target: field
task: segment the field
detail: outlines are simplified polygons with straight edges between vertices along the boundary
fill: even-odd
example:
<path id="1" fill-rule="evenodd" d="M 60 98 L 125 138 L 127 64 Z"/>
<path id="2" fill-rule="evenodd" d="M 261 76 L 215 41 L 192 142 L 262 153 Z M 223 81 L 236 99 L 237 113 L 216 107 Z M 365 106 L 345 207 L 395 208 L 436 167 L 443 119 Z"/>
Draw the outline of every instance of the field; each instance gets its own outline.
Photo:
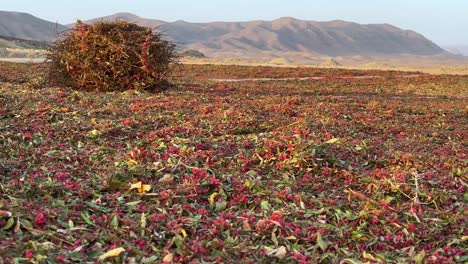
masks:
<path id="1" fill-rule="evenodd" d="M 442 75 L 392 71 L 365 71 L 338 69 L 252 67 L 211 65 L 187 65 L 176 68 L 172 81 L 174 87 L 162 93 L 133 92 L 115 93 L 78 92 L 62 87 L 40 87 L 45 65 L 0 63 L 0 210 L 11 212 L 13 216 L 0 218 L 0 263 L 95 263 L 99 259 L 113 263 L 448 263 L 467 261 L 467 184 L 468 76 Z M 278 80 L 262 80 L 258 78 L 299 78 Z"/>

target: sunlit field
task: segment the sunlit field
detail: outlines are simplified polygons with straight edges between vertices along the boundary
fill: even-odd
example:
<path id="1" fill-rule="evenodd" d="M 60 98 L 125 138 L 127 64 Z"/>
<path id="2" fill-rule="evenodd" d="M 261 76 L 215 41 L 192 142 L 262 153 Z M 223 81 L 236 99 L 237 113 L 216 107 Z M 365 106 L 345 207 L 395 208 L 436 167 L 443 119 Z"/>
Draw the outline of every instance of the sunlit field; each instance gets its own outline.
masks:
<path id="1" fill-rule="evenodd" d="M 0 63 L 0 209 L 13 215 L 0 218 L 0 259 L 5 263 L 32 263 L 30 259 L 40 263 L 94 263 L 106 253 L 121 255 L 109 263 L 323 263 L 433 263 L 466 262 L 467 184 L 468 76 L 436 75 L 413 72 L 199 65 L 177 66 L 171 79 L 173 87 L 161 93 L 138 92 L 108 93 L 79 92 L 65 87 L 42 87 L 42 79 L 47 74 L 44 64 L 22 64 Z"/>

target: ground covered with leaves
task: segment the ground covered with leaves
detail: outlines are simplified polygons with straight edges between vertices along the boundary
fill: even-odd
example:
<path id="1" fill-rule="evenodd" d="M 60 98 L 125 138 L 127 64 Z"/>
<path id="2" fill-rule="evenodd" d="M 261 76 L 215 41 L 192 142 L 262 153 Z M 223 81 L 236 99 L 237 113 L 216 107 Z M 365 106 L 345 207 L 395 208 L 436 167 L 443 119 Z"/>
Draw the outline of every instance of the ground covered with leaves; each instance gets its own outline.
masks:
<path id="1" fill-rule="evenodd" d="M 437 263 L 466 262 L 467 230 L 467 116 L 468 76 L 442 76 L 397 72 L 334 70 L 306 68 L 277 68 L 203 65 L 178 67 L 172 81 L 176 86 L 162 93 L 131 92 L 115 93 L 78 92 L 64 87 L 41 87 L 44 65 L 21 65 L 1 63 L 0 95 L 0 213 L 0 260 L 4 263 L 92 263 L 100 261 L 114 263 L 403 263 Z M 210 81 L 215 78 L 251 78 L 310 77 L 327 77 L 319 80 L 255 81 L 228 83 Z M 380 76 L 360 79 L 351 76 Z"/>

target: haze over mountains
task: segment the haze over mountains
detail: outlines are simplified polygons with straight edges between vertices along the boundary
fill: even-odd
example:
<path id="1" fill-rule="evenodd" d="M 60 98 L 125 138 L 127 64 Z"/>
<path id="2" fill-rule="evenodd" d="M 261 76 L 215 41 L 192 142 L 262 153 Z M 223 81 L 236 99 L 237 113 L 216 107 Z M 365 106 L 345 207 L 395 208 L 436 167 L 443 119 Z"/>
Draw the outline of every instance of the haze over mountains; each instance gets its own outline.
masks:
<path id="1" fill-rule="evenodd" d="M 102 20 L 106 21 L 125 20 L 164 31 L 172 39 L 188 48 L 200 50 L 207 53 L 212 53 L 218 51 L 247 51 L 251 52 L 264 51 L 297 52 L 305 52 L 333 56 L 358 55 L 400 54 L 431 55 L 439 54 L 445 51 L 421 35 L 413 31 L 403 30 L 387 24 L 375 25 L 362 25 L 355 23 L 340 21 L 321 22 L 307 21 L 286 17 L 270 21 L 230 22 L 193 23 L 183 21 L 169 22 L 141 18 L 129 13 L 120 13 L 87 21 L 89 23 Z"/>
<path id="2" fill-rule="evenodd" d="M 456 45 L 454 46 L 443 46 L 444 50 L 451 52 L 452 54 L 468 56 L 468 45 Z"/>
<path id="3" fill-rule="evenodd" d="M 404 30 L 388 24 L 373 24 L 365 25 L 338 20 L 327 22 L 306 21 L 285 17 L 270 21 L 228 22 L 192 23 L 183 21 L 169 22 L 153 19 L 142 18 L 129 13 L 118 13 L 113 15 L 94 19 L 86 22 L 126 20 L 164 32 L 168 38 L 175 41 L 184 49 L 194 49 L 202 51 L 209 56 L 217 54 L 247 54 L 251 55 L 267 53 L 287 53 L 308 54 L 312 56 L 393 56 L 399 55 L 430 56 L 439 56 L 448 53 L 437 45 L 418 33 L 410 30 Z M 56 37 L 56 32 L 64 30 L 74 25 L 65 26 L 46 21 L 25 13 L 10 12 L 0 11 L 0 35 L 19 38 L 52 42 Z"/>
<path id="4" fill-rule="evenodd" d="M 53 41 L 57 36 L 57 32 L 61 32 L 67 29 L 67 27 L 62 25 L 44 20 L 31 15 L 26 13 L 4 11 L 0 11 L 0 36 L 19 38 L 19 39 L 34 40 L 49 42 Z"/>

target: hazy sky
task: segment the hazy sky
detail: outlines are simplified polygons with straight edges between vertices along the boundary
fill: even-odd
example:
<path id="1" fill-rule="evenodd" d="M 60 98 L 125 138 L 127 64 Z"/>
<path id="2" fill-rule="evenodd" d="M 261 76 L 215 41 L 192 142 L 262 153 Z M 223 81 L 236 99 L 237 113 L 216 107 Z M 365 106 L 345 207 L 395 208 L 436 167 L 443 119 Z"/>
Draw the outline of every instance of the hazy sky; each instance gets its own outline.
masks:
<path id="1" fill-rule="evenodd" d="M 73 22 L 77 19 L 85 20 L 118 12 L 130 12 L 142 17 L 158 19 L 167 21 L 184 20 L 191 22 L 229 21 L 270 20 L 285 16 L 289 16 L 309 20 L 325 21 L 340 19 L 360 23 L 389 23 L 404 29 L 412 29 L 424 35 L 440 45 L 468 45 L 468 0 L 0 0 L 0 10 L 26 12 L 44 19 L 65 24 Z"/>

